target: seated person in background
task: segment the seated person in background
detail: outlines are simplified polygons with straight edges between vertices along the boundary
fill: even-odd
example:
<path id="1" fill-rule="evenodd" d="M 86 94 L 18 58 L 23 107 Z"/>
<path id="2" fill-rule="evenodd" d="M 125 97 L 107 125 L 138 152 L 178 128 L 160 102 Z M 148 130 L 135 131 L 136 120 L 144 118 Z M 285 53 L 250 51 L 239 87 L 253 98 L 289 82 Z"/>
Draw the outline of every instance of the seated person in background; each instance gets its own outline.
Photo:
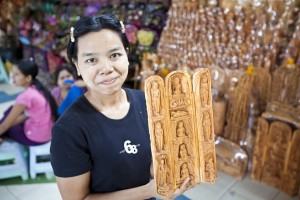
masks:
<path id="1" fill-rule="evenodd" d="M 57 86 L 52 89 L 51 93 L 55 100 L 57 104 L 58 108 L 58 114 L 60 115 L 79 97 L 84 93 L 84 89 L 81 87 L 85 87 L 84 81 L 80 80 L 74 80 L 74 71 L 72 67 L 66 66 L 62 66 L 58 68 L 57 67 L 55 74 L 55 82 Z"/>
<path id="2" fill-rule="evenodd" d="M 28 60 L 23 60 L 16 65 L 13 65 L 12 72 L 12 78 L 14 86 L 20 86 L 26 88 L 23 92 L 17 96 L 15 104 L 5 111 L 4 116 L 0 121 L 0 136 L 6 136 L 26 146 L 32 146 L 45 143 L 51 140 L 51 130 L 54 123 L 58 117 L 57 112 L 57 106 L 52 96 L 45 86 L 35 77 L 38 75 L 38 67 L 35 62 Z M 0 144 L 4 140 L 0 138 Z"/>

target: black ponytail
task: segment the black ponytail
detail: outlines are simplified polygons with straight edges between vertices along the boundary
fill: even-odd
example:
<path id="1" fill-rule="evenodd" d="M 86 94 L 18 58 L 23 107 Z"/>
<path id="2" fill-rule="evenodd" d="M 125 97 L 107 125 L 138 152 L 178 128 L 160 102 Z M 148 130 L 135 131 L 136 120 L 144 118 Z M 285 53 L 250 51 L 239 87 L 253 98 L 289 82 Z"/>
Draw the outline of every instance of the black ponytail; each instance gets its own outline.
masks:
<path id="1" fill-rule="evenodd" d="M 57 105 L 53 97 L 47 88 L 37 79 L 33 79 L 33 80 L 32 84 L 35 85 L 36 89 L 41 92 L 46 99 L 50 106 L 53 121 L 56 121 L 58 119 L 57 106 Z"/>
<path id="2" fill-rule="evenodd" d="M 32 78 L 32 85 L 34 85 L 38 91 L 42 93 L 48 103 L 49 103 L 52 115 L 53 122 L 54 121 L 58 120 L 57 105 L 53 97 L 47 88 L 37 79 L 36 78 L 38 74 L 38 69 L 39 69 L 35 62 L 31 60 L 21 60 L 17 65 L 17 66 L 22 73 L 23 74 L 26 76 L 30 75 Z"/>

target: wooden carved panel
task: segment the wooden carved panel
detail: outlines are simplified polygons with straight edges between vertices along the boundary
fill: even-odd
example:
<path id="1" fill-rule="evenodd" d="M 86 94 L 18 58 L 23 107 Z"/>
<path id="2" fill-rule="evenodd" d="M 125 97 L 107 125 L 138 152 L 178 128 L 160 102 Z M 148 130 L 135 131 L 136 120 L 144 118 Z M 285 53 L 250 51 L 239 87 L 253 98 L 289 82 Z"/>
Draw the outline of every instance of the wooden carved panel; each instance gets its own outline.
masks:
<path id="1" fill-rule="evenodd" d="M 300 77 L 300 70 L 293 62 L 289 64 L 284 65 L 286 66 L 282 66 L 275 70 L 271 88 L 271 101 L 277 101 L 282 103 L 283 104 L 288 104 L 292 105 L 296 103 L 295 101 L 297 101 L 296 99 L 297 89 Z"/>
<path id="2" fill-rule="evenodd" d="M 282 122 L 277 121 L 272 123 L 269 129 L 267 144 L 265 155 L 264 164 L 264 168 L 262 174 L 262 180 L 268 184 L 279 189 L 281 188 L 284 172 L 284 168 L 286 160 L 288 153 L 288 148 L 289 142 L 292 137 L 292 132 L 290 126 Z"/>
<path id="3" fill-rule="evenodd" d="M 281 121 L 269 122 L 263 118 L 259 118 L 256 135 L 256 139 L 252 162 L 251 174 L 251 178 L 255 180 L 262 181 L 272 186 L 277 188 L 291 196 L 297 195 L 300 184 L 300 146 L 299 148 L 300 140 L 300 130 L 298 129 L 293 132 L 291 126 L 287 123 Z"/>
<path id="4" fill-rule="evenodd" d="M 193 75 L 193 90 L 195 98 L 196 118 L 198 132 L 199 144 L 200 168 L 201 180 L 204 182 L 208 182 L 213 183 L 216 179 L 216 159 L 215 154 L 216 156 L 214 145 L 214 137 L 213 114 L 212 105 L 211 88 L 211 84 L 210 73 L 208 69 L 202 68 Z"/>
<path id="5" fill-rule="evenodd" d="M 282 191 L 283 191 L 291 196 L 296 195 L 297 195 L 299 186 L 300 186 L 300 150 L 299 146 L 300 142 L 300 129 L 294 131 L 289 151 L 288 156 L 286 160 L 286 165 L 284 173 L 284 179 L 282 182 Z"/>
<path id="6" fill-rule="evenodd" d="M 194 111 L 194 101 L 192 93 L 192 89 L 191 80 L 189 74 L 183 71 L 171 72 L 165 79 L 166 85 L 166 96 L 167 103 L 169 107 L 170 117 L 170 125 L 172 141 L 173 154 L 175 170 L 176 189 L 180 186 L 187 177 L 191 178 L 190 184 L 193 186 L 200 182 L 199 175 L 198 161 L 197 152 L 197 135 L 194 120 L 195 122 Z"/>
<path id="7" fill-rule="evenodd" d="M 173 192 L 175 188 L 173 177 L 174 171 L 173 163 L 172 150 L 170 144 L 171 139 L 168 133 L 169 128 L 168 115 L 168 106 L 166 105 L 165 96 L 164 82 L 162 78 L 158 76 L 150 76 L 145 82 L 145 93 L 147 105 L 148 118 L 148 122 L 151 142 L 151 148 L 153 161 L 154 171 L 154 177 L 156 181 L 157 193 L 163 196 L 167 196 Z"/>
<path id="8" fill-rule="evenodd" d="M 211 101 L 211 87 L 209 71 L 203 72 L 201 83 L 199 81 L 197 88 L 201 101 L 194 96 L 190 74 L 184 71 L 178 71 L 170 73 L 164 80 L 158 76 L 151 76 L 145 82 L 145 91 L 147 106 L 149 131 L 150 131 L 152 157 L 153 158 L 154 176 L 158 194 L 163 196 L 167 196 L 174 192 L 183 182 L 188 176 L 190 179 L 189 186 L 191 187 L 203 182 L 214 182 L 216 178 L 216 160 L 214 142 L 213 117 Z"/>
<path id="9" fill-rule="evenodd" d="M 254 152 L 253 153 L 252 163 L 251 170 L 251 176 L 250 174 L 251 179 L 258 180 L 262 179 L 261 178 L 262 171 L 264 164 L 264 149 L 266 142 L 267 144 L 267 139 L 269 127 L 269 125 L 266 119 L 260 118 L 259 117 L 256 135 Z"/>

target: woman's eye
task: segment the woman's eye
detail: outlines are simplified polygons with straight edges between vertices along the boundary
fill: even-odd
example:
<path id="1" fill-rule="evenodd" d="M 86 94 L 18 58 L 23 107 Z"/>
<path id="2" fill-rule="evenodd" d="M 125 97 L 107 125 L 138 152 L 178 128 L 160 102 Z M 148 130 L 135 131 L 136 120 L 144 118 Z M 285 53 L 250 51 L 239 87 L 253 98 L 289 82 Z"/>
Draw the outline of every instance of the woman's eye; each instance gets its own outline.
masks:
<path id="1" fill-rule="evenodd" d="M 86 59 L 86 63 L 93 63 L 97 60 L 95 58 L 91 58 L 87 60 Z"/>
<path id="2" fill-rule="evenodd" d="M 119 53 L 114 53 L 110 56 L 112 59 L 120 57 L 122 55 Z"/>

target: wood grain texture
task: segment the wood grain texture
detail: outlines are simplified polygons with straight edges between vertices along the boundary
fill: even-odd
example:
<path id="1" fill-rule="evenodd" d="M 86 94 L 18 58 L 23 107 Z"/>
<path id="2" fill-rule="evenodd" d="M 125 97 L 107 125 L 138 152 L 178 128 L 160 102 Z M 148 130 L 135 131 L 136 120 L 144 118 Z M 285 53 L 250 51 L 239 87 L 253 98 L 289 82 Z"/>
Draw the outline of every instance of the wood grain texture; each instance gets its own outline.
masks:
<path id="1" fill-rule="evenodd" d="M 176 71 L 172 72 L 166 76 L 165 80 L 158 76 L 152 76 L 145 80 L 145 92 L 148 116 L 148 122 L 151 141 L 151 147 L 154 171 L 154 177 L 156 184 L 157 193 L 166 197 L 173 193 L 183 182 L 188 176 L 190 179 L 189 187 L 195 186 L 201 182 L 208 182 L 213 183 L 216 178 L 216 160 L 214 143 L 213 120 L 211 96 L 211 89 L 209 70 L 205 71 L 207 80 L 205 80 L 207 85 L 198 85 L 206 87 L 204 92 L 208 96 L 202 96 L 203 100 L 203 106 L 197 109 L 196 105 L 201 104 L 194 94 L 190 75 L 184 71 Z M 204 125 L 199 126 L 199 119 Z"/>

